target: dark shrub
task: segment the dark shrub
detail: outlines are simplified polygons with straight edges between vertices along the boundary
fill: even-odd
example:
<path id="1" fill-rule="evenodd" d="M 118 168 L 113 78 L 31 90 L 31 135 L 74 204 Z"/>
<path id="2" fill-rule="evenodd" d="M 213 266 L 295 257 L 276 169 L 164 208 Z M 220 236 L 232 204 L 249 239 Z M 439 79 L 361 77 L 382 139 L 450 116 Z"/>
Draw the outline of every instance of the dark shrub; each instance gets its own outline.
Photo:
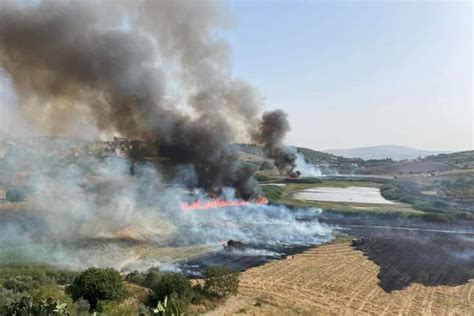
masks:
<path id="1" fill-rule="evenodd" d="M 140 272 L 136 270 L 134 270 L 125 276 L 125 280 L 128 282 L 143 286 L 145 279 L 145 274 Z"/>
<path id="2" fill-rule="evenodd" d="M 132 283 L 145 287 L 149 288 L 153 288 L 157 286 L 161 278 L 161 274 L 159 269 L 158 267 L 154 267 L 149 269 L 147 273 L 143 273 L 138 271 L 134 271 L 126 275 L 125 280 L 131 283 Z"/>

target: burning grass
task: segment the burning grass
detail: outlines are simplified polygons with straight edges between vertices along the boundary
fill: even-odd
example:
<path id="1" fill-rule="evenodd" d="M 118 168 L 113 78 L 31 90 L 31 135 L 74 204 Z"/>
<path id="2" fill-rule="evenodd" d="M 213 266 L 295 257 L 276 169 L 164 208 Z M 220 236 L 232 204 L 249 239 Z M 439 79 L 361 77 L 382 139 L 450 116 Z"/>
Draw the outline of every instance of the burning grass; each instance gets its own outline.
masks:
<path id="1" fill-rule="evenodd" d="M 186 211 L 199 210 L 230 207 L 248 206 L 253 204 L 256 205 L 265 205 L 269 202 L 267 198 L 263 197 L 259 197 L 258 199 L 252 201 L 240 200 L 223 200 L 218 198 L 214 198 L 210 200 L 197 200 L 193 202 L 187 203 L 185 202 L 181 203 L 181 208 Z"/>

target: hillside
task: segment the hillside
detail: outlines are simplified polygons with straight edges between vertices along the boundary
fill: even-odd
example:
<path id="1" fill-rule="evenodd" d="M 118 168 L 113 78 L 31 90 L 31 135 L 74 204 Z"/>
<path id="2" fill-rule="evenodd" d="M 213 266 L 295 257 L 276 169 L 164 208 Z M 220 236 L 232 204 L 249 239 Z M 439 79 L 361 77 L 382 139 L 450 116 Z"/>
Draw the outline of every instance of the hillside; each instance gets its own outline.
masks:
<path id="1" fill-rule="evenodd" d="M 324 152 L 339 156 L 342 156 L 348 158 L 361 158 L 365 160 L 370 159 L 384 159 L 389 158 L 394 160 L 415 159 L 421 157 L 425 157 L 430 155 L 434 155 L 448 152 L 444 151 L 431 151 L 412 148 L 410 147 L 394 145 L 383 145 L 381 146 L 376 146 L 364 147 L 345 149 L 336 149 L 328 150 L 324 151 Z"/>
<path id="2" fill-rule="evenodd" d="M 421 159 L 406 161 L 398 161 L 387 164 L 383 164 L 375 163 L 371 165 L 366 165 L 362 168 L 357 169 L 357 173 L 364 174 L 392 175 L 415 174 L 427 174 L 451 172 L 463 172 L 472 171 L 474 167 L 474 151 L 465 151 L 446 154 L 431 155 Z"/>

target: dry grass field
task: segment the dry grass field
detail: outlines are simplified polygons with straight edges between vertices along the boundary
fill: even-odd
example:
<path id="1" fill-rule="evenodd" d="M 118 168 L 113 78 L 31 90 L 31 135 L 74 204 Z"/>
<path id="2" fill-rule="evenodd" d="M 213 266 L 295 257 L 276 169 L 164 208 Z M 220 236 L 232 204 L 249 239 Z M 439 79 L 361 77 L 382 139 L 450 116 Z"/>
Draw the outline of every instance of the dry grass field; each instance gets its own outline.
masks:
<path id="1" fill-rule="evenodd" d="M 233 315 L 237 314 L 258 315 L 451 315 L 474 315 L 474 278 L 463 284 L 450 286 L 446 285 L 427 286 L 417 283 L 412 283 L 402 289 L 386 292 L 379 284 L 378 274 L 381 268 L 365 256 L 362 251 L 353 249 L 348 242 L 339 242 L 312 249 L 281 261 L 274 261 L 265 265 L 248 270 L 242 274 L 239 294 L 229 299 L 224 305 L 213 311 L 208 315 Z M 376 247 L 377 240 L 369 240 L 363 248 Z M 385 266 L 386 269 L 397 269 L 392 266 Z"/>

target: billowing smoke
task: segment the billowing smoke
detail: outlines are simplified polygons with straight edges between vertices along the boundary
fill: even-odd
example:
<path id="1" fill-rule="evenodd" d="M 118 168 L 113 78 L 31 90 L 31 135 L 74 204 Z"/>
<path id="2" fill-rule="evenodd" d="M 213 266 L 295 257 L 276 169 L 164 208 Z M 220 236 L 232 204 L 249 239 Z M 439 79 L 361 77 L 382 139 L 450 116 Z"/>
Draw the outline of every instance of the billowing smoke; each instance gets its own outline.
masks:
<path id="1" fill-rule="evenodd" d="M 218 7 L 209 2 L 161 1 L 139 1 L 135 2 L 42 2 L 38 5 L 20 7 L 9 2 L 2 2 L 0 10 L 0 64 L 12 78 L 13 85 L 19 97 L 22 114 L 47 134 L 58 135 L 91 136 L 91 131 L 97 135 L 118 134 L 127 138 L 156 140 L 162 154 L 175 164 L 192 164 L 198 176 L 199 185 L 211 191 L 217 191 L 225 185 L 235 186 L 244 198 L 260 194 L 257 183 L 251 178 L 255 171 L 251 166 L 238 161 L 238 150 L 228 145 L 237 139 L 249 138 L 251 127 L 259 124 L 260 98 L 251 86 L 230 76 L 229 45 L 211 36 L 212 31 L 223 23 L 224 17 Z M 281 141 L 288 128 L 286 117 L 281 110 L 264 116 L 258 138 L 280 169 L 291 168 L 294 158 L 284 151 Z M 276 131 L 268 130 L 268 123 L 277 118 Z"/>
<path id="2" fill-rule="evenodd" d="M 293 151 L 283 143 L 286 133 L 290 131 L 290 125 L 288 119 L 287 114 L 281 110 L 277 110 L 263 113 L 259 128 L 254 137 L 258 143 L 263 144 L 263 151 L 266 156 L 274 160 L 275 165 L 283 176 L 291 173 L 296 166 L 295 161 L 297 157 Z"/>
<path id="3" fill-rule="evenodd" d="M 214 29 L 225 26 L 225 11 L 214 2 L 198 1 L 73 1 L 18 4 L 7 1 L 0 2 L 0 83 L 8 82 L 16 94 L 9 99 L 19 107 L 7 113 L 15 113 L 15 123 L 21 119 L 22 125 L 48 136 L 74 136 L 79 138 L 13 139 L 4 142 L 10 144 L 1 161 L 0 179 L 6 183 L 21 182 L 28 198 L 6 208 L 23 210 L 25 217 L 19 222 L 0 222 L 0 247 L 11 245 L 13 252 L 28 247 L 21 255 L 70 264 L 77 251 L 66 255 L 63 249 L 79 249 L 70 246 L 84 239 L 104 239 L 122 237 L 164 245 L 191 245 L 197 242 L 205 245 L 218 243 L 224 238 L 241 238 L 247 241 L 299 242 L 307 244 L 328 239 L 329 230 L 316 223 L 299 223 L 287 208 L 280 208 L 232 213 L 224 212 L 217 216 L 199 217 L 187 213 L 180 208 L 180 203 L 193 198 L 206 198 L 206 194 L 182 192 L 185 185 L 222 195 L 225 187 L 232 187 L 237 198 L 252 198 L 260 195 L 260 188 L 254 177 L 256 166 L 238 160 L 238 148 L 231 143 L 252 140 L 264 146 L 265 153 L 284 174 L 294 167 L 295 156 L 283 145 L 283 139 L 289 128 L 287 117 L 282 111 L 268 112 L 259 117 L 261 99 L 251 86 L 232 77 L 228 45 L 215 37 Z M 159 165 L 114 158 L 93 157 L 81 139 L 102 139 L 120 136 L 156 144 L 160 157 L 178 171 L 170 181 L 162 181 Z M 90 256 L 92 263 L 97 263 L 97 256 Z M 323 237 L 315 238 L 319 228 Z"/>

